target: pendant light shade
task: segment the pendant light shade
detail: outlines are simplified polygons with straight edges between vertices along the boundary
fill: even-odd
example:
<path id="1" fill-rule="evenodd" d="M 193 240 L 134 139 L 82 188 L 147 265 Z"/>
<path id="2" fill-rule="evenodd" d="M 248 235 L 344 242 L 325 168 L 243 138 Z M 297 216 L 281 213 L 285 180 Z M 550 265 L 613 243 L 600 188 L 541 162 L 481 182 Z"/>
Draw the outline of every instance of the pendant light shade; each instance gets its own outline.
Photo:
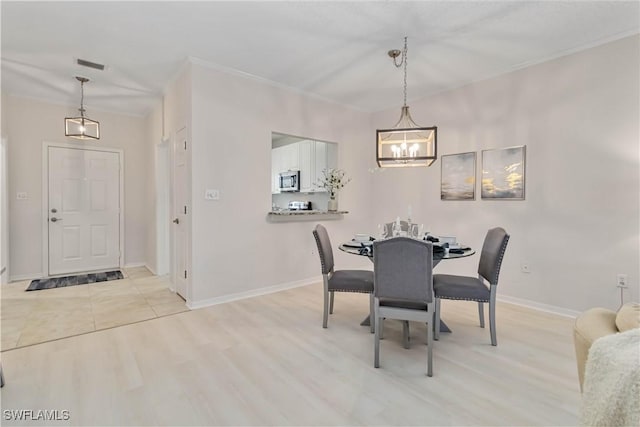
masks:
<path id="1" fill-rule="evenodd" d="M 379 167 L 406 167 L 429 166 L 437 159 L 437 126 L 423 127 L 416 124 L 411 117 L 406 101 L 407 85 L 407 37 L 404 38 L 404 51 L 392 50 L 387 53 L 394 61 L 396 67 L 404 66 L 404 103 L 399 121 L 391 129 L 377 129 L 377 146 L 376 159 Z M 401 56 L 400 64 L 395 60 Z"/>
<path id="2" fill-rule="evenodd" d="M 84 97 L 84 92 L 83 88 L 84 84 L 90 80 L 83 77 L 75 77 L 81 83 L 81 96 L 80 117 L 69 117 L 65 118 L 65 136 L 84 140 L 89 139 L 98 140 L 100 137 L 100 133 L 99 122 L 92 120 L 85 116 L 85 111 L 83 103 Z"/>

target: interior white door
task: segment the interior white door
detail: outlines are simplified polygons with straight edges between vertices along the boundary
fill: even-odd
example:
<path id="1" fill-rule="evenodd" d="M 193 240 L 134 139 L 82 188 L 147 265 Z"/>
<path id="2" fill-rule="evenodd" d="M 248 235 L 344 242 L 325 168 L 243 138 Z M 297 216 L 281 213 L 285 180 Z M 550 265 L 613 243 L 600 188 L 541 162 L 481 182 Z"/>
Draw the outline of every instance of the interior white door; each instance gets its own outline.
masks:
<path id="1" fill-rule="evenodd" d="M 186 128 L 183 128 L 177 132 L 174 142 L 173 158 L 174 193 L 173 213 L 174 237 L 174 284 L 176 292 L 187 301 L 188 265 L 188 174 L 188 160 L 187 155 L 188 151 L 186 133 Z"/>
<path id="2" fill-rule="evenodd" d="M 120 263 L 120 160 L 120 153 L 71 148 L 56 147 L 50 146 L 48 150 L 48 245 L 49 262 L 48 271 L 50 275 L 56 275 L 77 272 L 118 268 Z"/>

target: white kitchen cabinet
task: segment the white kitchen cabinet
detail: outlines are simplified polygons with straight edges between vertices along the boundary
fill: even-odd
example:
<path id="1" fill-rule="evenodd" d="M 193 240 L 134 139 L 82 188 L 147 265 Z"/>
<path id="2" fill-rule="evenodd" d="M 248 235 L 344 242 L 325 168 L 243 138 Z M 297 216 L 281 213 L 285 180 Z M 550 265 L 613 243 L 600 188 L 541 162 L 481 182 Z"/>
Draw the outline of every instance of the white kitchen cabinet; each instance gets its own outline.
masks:
<path id="1" fill-rule="evenodd" d="M 292 171 L 300 169 L 299 152 L 299 143 L 294 143 L 281 147 L 283 151 L 283 163 L 281 164 L 282 170 L 280 171 Z"/>
<path id="2" fill-rule="evenodd" d="M 299 142 L 278 147 L 272 148 L 271 152 L 272 168 L 272 194 L 280 194 L 279 185 L 279 174 L 282 172 L 291 171 L 300 169 Z"/>
<path id="3" fill-rule="evenodd" d="M 315 166 L 314 162 L 315 146 L 316 141 L 309 140 L 305 140 L 298 143 L 299 149 L 300 182 L 300 192 L 306 193 L 315 191 Z"/>
<path id="4" fill-rule="evenodd" d="M 324 178 L 323 170 L 328 169 L 328 157 L 327 159 L 328 148 L 326 147 L 330 144 L 323 142 L 319 141 L 315 141 L 314 148 L 314 159 L 313 183 L 313 187 L 315 191 L 320 192 L 326 192 L 326 189 L 318 185 L 320 179 Z"/>
<path id="5" fill-rule="evenodd" d="M 321 141 L 302 141 L 300 144 L 300 160 L 301 182 L 301 192 L 314 192 L 327 193 L 326 189 L 319 185 L 320 180 L 324 177 L 323 171 L 327 169 L 336 167 L 337 151 L 337 144 L 323 142 Z"/>

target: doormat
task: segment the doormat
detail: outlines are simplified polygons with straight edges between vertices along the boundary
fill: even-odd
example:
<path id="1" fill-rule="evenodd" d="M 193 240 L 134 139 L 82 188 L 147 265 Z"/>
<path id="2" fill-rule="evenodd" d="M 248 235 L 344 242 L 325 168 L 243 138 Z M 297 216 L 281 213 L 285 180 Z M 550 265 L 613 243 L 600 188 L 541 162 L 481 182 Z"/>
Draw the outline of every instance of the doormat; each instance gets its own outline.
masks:
<path id="1" fill-rule="evenodd" d="M 98 273 L 85 274 L 70 276 L 33 280 L 25 291 L 32 291 L 46 289 L 50 289 L 71 286 L 107 281 L 123 279 L 124 278 L 123 273 L 120 270 Z"/>

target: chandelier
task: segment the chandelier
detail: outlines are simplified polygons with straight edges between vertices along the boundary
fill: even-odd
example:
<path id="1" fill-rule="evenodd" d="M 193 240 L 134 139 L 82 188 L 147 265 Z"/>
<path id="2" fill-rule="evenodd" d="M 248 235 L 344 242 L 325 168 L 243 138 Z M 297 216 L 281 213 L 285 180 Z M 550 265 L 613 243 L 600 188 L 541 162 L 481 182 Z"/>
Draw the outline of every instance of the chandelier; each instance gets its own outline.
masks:
<path id="1" fill-rule="evenodd" d="M 81 83 L 81 94 L 80 117 L 69 117 L 65 118 L 65 136 L 80 139 L 93 139 L 98 140 L 100 136 L 99 122 L 92 120 L 85 116 L 85 111 L 83 103 L 84 99 L 84 83 L 89 82 L 88 78 L 76 76 L 76 79 Z"/>
<path id="2" fill-rule="evenodd" d="M 400 118 L 392 129 L 377 129 L 377 150 L 376 159 L 379 167 L 393 167 L 430 166 L 437 158 L 437 126 L 421 127 L 415 123 L 411 117 L 407 103 L 407 37 L 404 37 L 404 50 L 392 50 L 387 53 L 393 60 L 397 68 L 404 67 L 404 104 L 402 108 Z M 398 63 L 397 57 L 401 57 Z"/>

